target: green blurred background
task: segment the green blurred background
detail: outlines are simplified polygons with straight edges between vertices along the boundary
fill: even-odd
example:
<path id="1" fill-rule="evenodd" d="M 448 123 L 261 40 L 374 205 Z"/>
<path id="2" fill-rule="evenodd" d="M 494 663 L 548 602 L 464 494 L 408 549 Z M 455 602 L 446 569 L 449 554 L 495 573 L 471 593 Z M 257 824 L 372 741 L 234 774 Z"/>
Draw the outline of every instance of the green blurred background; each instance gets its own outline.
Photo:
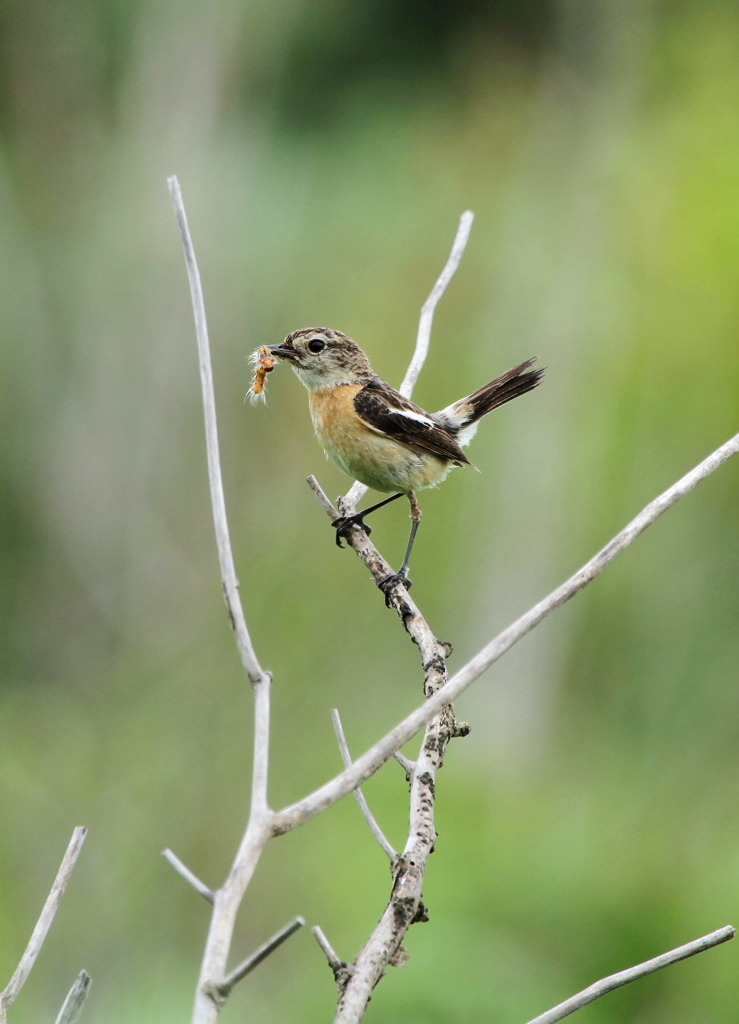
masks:
<path id="1" fill-rule="evenodd" d="M 244 825 L 248 799 L 251 701 L 222 605 L 210 522 L 191 308 L 166 176 L 179 174 L 200 260 L 210 320 L 227 496 L 243 598 L 261 661 L 275 673 L 272 804 L 292 801 L 339 768 L 328 709 L 339 706 L 353 752 L 365 748 L 420 699 L 418 657 L 352 553 L 339 550 L 304 477 L 313 471 L 333 497 L 347 487 L 312 439 L 304 390 L 285 368 L 271 375 L 267 410 L 244 405 L 250 351 L 306 324 L 338 326 L 367 348 L 379 373 L 398 383 L 411 353 L 419 309 L 445 260 L 462 210 L 477 213 L 466 258 L 436 317 L 432 351 L 415 398 L 436 409 L 534 353 L 548 368 L 544 386 L 483 424 L 471 455 L 483 473 L 458 472 L 422 501 L 426 514 L 414 558 L 415 595 L 439 635 L 455 643 L 452 669 L 586 560 L 641 507 L 736 431 L 739 417 L 739 11 L 733 2 L 678 3 L 565 0 L 514 2 L 190 2 L 5 0 L 0 10 L 0 265 L 2 285 L 2 672 L 0 696 L 0 973 L 10 976 L 75 824 L 88 825 L 89 839 L 47 944 L 11 1018 L 14 1024 L 51 1021 L 79 968 L 95 978 L 84 1020 L 114 1024 L 188 1021 L 209 911 L 159 856 L 169 845 L 210 885 L 223 880 Z M 409 933 L 410 964 L 384 979 L 367 1013 L 367 1022 L 519 1024 L 599 977 L 739 919 L 738 466 L 730 463 L 675 508 L 584 593 L 510 653 L 457 706 L 474 731 L 451 748 L 438 785 L 438 842 L 424 889 L 432 920 Z M 297 912 L 323 927 L 341 956 L 350 961 L 380 915 L 389 887 L 389 870 L 350 800 L 269 847 L 244 906 L 233 955 L 241 958 Z M 578 1020 L 640 1024 L 734 1024 L 739 1017 L 737 948 L 731 943 L 595 1003 Z M 332 1019 L 333 979 L 306 928 L 238 989 L 222 1020 L 279 1024 Z M 408 800 L 401 771 L 390 765 L 366 790 L 395 844 L 403 844 Z M 373 540 L 397 564 L 406 538 L 407 511 L 394 505 L 378 518 Z"/>

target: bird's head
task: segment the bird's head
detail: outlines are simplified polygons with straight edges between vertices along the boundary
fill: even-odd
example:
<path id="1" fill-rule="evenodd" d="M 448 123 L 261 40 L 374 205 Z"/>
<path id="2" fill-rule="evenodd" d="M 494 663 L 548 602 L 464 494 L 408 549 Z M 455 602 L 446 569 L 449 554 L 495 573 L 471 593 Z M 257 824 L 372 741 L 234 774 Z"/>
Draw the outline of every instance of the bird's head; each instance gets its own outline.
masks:
<path id="1" fill-rule="evenodd" d="M 309 391 L 320 390 L 347 384 L 363 383 L 371 380 L 374 375 L 369 360 L 361 348 L 350 338 L 339 331 L 322 326 L 297 330 L 288 335 L 281 345 L 270 346 L 270 352 L 280 359 L 290 363 L 300 380 Z"/>

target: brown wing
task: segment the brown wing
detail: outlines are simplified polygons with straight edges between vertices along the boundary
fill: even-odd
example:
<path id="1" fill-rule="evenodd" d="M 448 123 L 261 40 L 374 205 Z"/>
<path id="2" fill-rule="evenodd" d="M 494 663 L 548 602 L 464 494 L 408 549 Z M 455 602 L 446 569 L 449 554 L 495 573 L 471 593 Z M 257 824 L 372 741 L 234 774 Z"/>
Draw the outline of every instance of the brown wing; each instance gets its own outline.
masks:
<path id="1" fill-rule="evenodd" d="M 447 431 L 432 419 L 427 412 L 400 394 L 379 378 L 374 378 L 363 387 L 354 398 L 355 410 L 363 421 L 371 428 L 395 440 L 416 452 L 432 454 L 460 465 L 472 465 L 459 445 Z"/>

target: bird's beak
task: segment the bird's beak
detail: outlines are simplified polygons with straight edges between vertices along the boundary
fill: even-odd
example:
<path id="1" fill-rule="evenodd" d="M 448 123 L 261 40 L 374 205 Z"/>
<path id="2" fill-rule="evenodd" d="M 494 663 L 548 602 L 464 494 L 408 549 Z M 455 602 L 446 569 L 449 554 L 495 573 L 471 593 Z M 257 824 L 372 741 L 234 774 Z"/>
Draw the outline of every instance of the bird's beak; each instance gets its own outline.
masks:
<path id="1" fill-rule="evenodd" d="M 278 358 L 292 360 L 296 359 L 298 354 L 296 350 L 292 347 L 281 344 L 279 345 L 269 346 L 269 349 L 272 354 Z"/>

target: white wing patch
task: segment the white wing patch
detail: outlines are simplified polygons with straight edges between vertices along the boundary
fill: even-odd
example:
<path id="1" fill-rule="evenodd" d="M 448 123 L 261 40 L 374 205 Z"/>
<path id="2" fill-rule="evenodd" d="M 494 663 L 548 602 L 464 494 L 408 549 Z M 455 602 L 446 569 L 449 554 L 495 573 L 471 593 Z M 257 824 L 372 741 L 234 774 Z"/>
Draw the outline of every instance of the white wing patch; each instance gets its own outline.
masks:
<path id="1" fill-rule="evenodd" d="M 431 417 L 406 408 L 393 408 L 392 411 L 394 415 L 406 418 L 422 423 L 427 426 L 432 427 L 438 426 Z"/>

